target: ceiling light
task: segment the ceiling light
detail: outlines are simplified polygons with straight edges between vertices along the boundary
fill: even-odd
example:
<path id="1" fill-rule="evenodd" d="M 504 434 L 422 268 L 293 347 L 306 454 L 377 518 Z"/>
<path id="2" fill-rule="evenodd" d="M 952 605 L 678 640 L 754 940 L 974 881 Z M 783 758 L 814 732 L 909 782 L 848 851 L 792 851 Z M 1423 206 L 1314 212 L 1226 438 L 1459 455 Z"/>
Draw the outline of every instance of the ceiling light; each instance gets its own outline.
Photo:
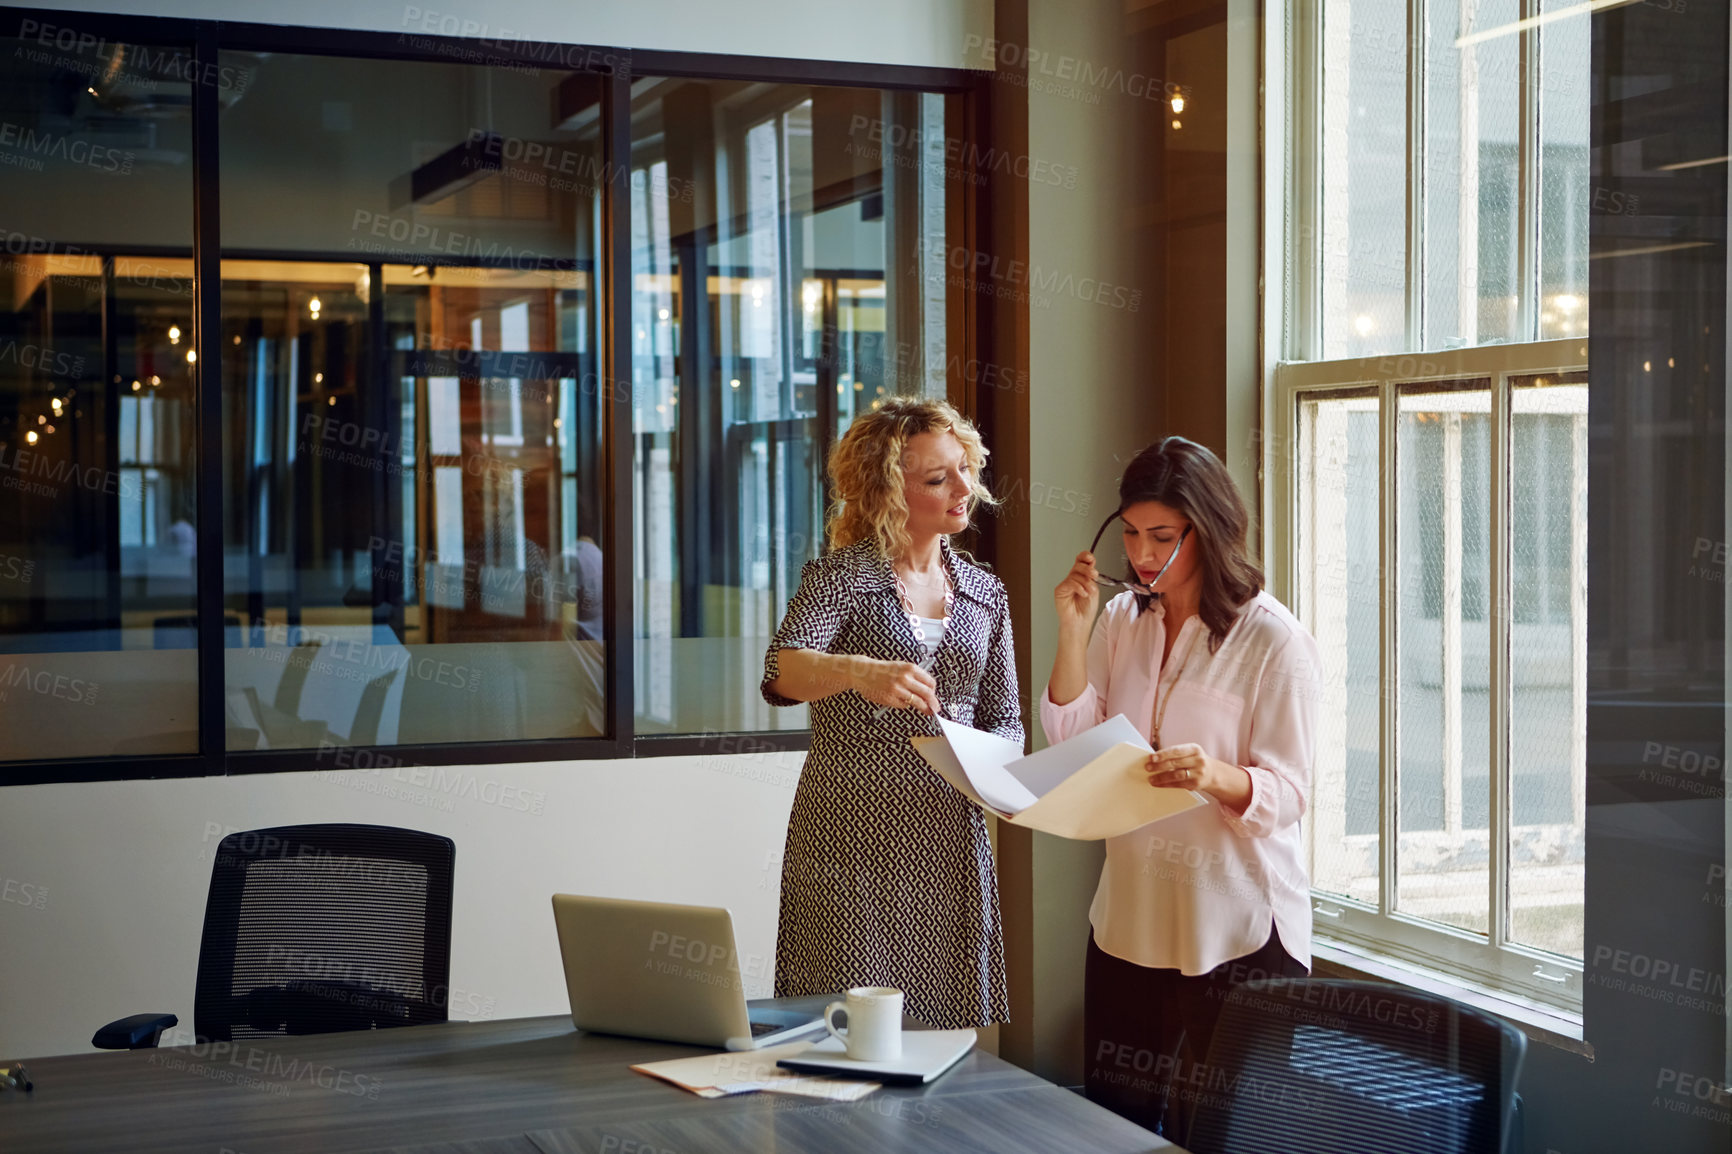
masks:
<path id="1" fill-rule="evenodd" d="M 181 331 L 177 325 L 171 325 L 167 334 L 169 339 L 172 344 L 178 344 L 182 335 Z"/>
<path id="2" fill-rule="evenodd" d="M 28 444 L 35 444 L 38 440 L 38 434 L 33 430 L 26 432 L 25 439 Z"/>
<path id="3" fill-rule="evenodd" d="M 1178 114 L 1184 111 L 1186 102 L 1182 95 L 1174 95 L 1171 100 L 1171 108 L 1174 114 Z"/>

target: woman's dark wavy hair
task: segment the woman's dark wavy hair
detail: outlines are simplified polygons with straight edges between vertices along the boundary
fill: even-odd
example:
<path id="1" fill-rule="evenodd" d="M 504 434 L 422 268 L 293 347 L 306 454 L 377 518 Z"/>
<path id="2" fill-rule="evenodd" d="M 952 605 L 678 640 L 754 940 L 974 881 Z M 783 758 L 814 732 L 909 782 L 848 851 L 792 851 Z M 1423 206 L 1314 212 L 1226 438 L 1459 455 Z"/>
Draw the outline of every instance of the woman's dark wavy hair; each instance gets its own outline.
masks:
<path id="1" fill-rule="evenodd" d="M 1210 632 L 1210 652 L 1216 652 L 1238 619 L 1238 610 L 1264 587 L 1263 573 L 1247 554 L 1248 512 L 1226 467 L 1208 448 L 1180 436 L 1170 436 L 1138 453 L 1127 466 L 1119 483 L 1119 512 L 1143 501 L 1158 501 L 1185 515 L 1192 527 L 1185 544 L 1198 550 L 1200 591 L 1199 615 Z M 1137 594 L 1138 612 L 1145 611 L 1159 594 Z"/>

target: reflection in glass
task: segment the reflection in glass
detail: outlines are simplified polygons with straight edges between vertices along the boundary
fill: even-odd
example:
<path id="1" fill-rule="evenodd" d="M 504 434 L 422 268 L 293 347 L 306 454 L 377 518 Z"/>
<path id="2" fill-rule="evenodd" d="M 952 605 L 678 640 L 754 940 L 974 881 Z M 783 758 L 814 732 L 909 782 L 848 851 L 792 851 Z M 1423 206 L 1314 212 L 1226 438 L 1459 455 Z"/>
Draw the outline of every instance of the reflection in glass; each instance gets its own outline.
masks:
<path id="1" fill-rule="evenodd" d="M 1510 732 L 1511 777 L 1510 940 L 1569 956 L 1583 958 L 1584 933 L 1587 637 L 1587 376 L 1579 373 L 1517 379 L 1512 390 L 1513 609 Z"/>
<path id="2" fill-rule="evenodd" d="M 1538 29 L 1540 68 L 1539 113 L 1539 239 L 1540 267 L 1539 334 L 1541 338 L 1579 336 L 1588 332 L 1588 239 L 1590 211 L 1633 216 L 1639 206 L 1638 196 L 1592 191 L 1589 181 L 1591 20 L 1561 18 Z M 1541 0 L 1541 13 L 1563 10 L 1578 0 Z"/>
<path id="3" fill-rule="evenodd" d="M 671 734 L 806 727 L 805 709 L 771 710 L 758 695 L 764 651 L 806 561 L 822 550 L 824 453 L 855 416 L 895 393 L 944 395 L 945 369 L 943 97 L 918 93 L 641 78 L 634 85 L 631 199 L 637 732 Z"/>
<path id="4" fill-rule="evenodd" d="M 604 691 L 602 429 L 595 269 L 600 222 L 599 87 L 591 77 L 548 72 L 278 55 L 257 63 L 257 86 L 222 116 L 225 481 L 228 509 L 225 599 L 246 626 L 231 635 L 225 671 L 231 749 L 304 748 L 601 736 L 607 727 Z"/>
<path id="5" fill-rule="evenodd" d="M 1427 0 L 1432 35 L 1427 43 L 1424 173 L 1425 188 L 1423 348 L 1465 347 L 1521 339 L 1518 220 L 1520 151 L 1520 36 L 1503 35 L 1458 46 L 1458 40 L 1512 23 L 1521 16 L 1518 0 Z"/>
<path id="6" fill-rule="evenodd" d="M 70 47 L 39 39 L 0 39 L 8 99 L 0 123 L 0 760 L 197 752 L 194 554 L 196 550 L 193 311 L 190 53 L 177 48 L 94 40 Z"/>
<path id="7" fill-rule="evenodd" d="M 1405 349 L 1406 215 L 1408 148 L 1405 119 L 1407 51 L 1406 8 L 1398 3 L 1326 7 L 1323 18 L 1322 145 L 1322 302 L 1324 359 L 1374 354 Z"/>
<path id="8" fill-rule="evenodd" d="M 1485 381 L 1457 383 L 1447 389 L 1431 384 L 1401 386 L 1398 422 L 1398 615 L 1399 845 L 1396 907 L 1402 912 L 1481 933 L 1486 932 L 1489 889 L 1490 711 L 1489 680 L 1493 621 L 1489 520 L 1491 505 L 1489 385 Z"/>
<path id="9" fill-rule="evenodd" d="M 1379 898 L 1380 616 L 1378 402 L 1375 393 L 1363 393 L 1302 400 L 1299 410 L 1298 470 L 1299 494 L 1298 540 L 1300 612 L 1320 651 L 1323 689 L 1318 711 L 1317 759 L 1307 831 L 1311 841 L 1312 887 L 1376 904 Z"/>

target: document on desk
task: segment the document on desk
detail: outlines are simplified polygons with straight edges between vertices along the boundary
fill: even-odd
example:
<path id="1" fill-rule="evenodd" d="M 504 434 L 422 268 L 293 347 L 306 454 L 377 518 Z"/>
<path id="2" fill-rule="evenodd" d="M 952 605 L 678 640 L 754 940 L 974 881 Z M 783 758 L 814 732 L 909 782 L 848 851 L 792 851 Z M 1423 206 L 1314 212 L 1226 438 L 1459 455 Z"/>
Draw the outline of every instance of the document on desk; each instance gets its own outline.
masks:
<path id="1" fill-rule="evenodd" d="M 808 1075 L 778 1068 L 780 1059 L 796 1057 L 814 1044 L 806 1040 L 750 1051 L 728 1052 L 633 1065 L 632 1070 L 672 1083 L 707 1099 L 754 1091 L 794 1094 L 836 1101 L 855 1101 L 879 1089 L 879 1083 Z"/>
<path id="2" fill-rule="evenodd" d="M 943 736 L 912 738 L 919 753 L 942 777 L 979 807 L 1013 824 L 1076 840 L 1097 840 L 1116 836 L 1204 804 L 1203 796 L 1190 790 L 1150 788 L 1143 767 L 1151 749 L 1122 713 L 1083 733 L 1026 757 L 1017 743 L 939 717 Z"/>

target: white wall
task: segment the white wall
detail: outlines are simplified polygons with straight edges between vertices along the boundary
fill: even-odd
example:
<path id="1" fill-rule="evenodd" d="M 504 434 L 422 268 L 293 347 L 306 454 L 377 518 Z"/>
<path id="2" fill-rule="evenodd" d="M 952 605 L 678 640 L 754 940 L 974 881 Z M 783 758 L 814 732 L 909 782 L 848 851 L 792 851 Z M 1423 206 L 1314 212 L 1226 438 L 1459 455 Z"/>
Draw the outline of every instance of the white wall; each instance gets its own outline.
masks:
<path id="1" fill-rule="evenodd" d="M 0 1054 L 23 1056 L 87 1051 L 94 1030 L 109 1020 L 137 1012 L 174 1011 L 189 1033 L 201 926 L 214 849 L 225 831 L 320 820 L 400 825 L 445 834 L 457 841 L 451 1017 L 500 1018 L 567 1012 L 549 895 L 570 892 L 723 906 L 731 908 L 749 996 L 768 995 L 773 966 L 782 843 L 802 753 L 726 756 L 253 775 L 228 778 L 12 787 L 0 792 Z"/>
<path id="2" fill-rule="evenodd" d="M 780 0 L 728 4 L 704 0 L 465 0 L 302 0 L 294 6 L 239 4 L 229 0 L 45 0 L 43 8 L 212 19 L 412 34 L 466 35 L 501 41 L 542 41 L 631 48 L 964 68 L 966 52 L 980 65 L 978 47 L 992 32 L 992 0 Z"/>

